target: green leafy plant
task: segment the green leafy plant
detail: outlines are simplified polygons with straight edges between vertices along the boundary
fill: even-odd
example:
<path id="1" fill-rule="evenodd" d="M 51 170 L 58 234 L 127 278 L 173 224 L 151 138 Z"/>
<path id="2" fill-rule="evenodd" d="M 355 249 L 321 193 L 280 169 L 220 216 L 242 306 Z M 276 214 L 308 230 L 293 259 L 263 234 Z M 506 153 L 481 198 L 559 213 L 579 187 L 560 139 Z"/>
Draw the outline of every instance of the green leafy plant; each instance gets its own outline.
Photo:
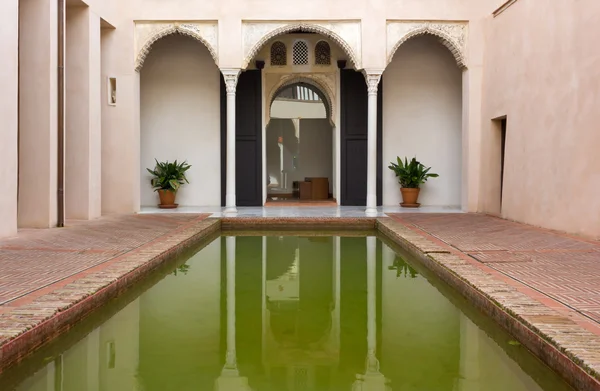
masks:
<path id="1" fill-rule="evenodd" d="M 426 167 L 414 158 L 409 162 L 406 157 L 403 162 L 401 158 L 397 156 L 397 163 L 391 162 L 388 168 L 393 171 L 398 179 L 398 181 L 403 188 L 419 188 L 421 184 L 425 183 L 430 178 L 437 177 L 440 175 L 429 172 L 432 167 Z"/>
<path id="2" fill-rule="evenodd" d="M 156 165 L 153 170 L 147 168 L 148 172 L 154 176 L 151 180 L 151 184 L 155 189 L 155 191 L 160 190 L 166 190 L 177 191 L 182 184 L 189 183 L 184 173 L 192 166 L 185 161 L 179 164 L 176 159 L 174 162 L 158 162 L 155 158 Z"/>

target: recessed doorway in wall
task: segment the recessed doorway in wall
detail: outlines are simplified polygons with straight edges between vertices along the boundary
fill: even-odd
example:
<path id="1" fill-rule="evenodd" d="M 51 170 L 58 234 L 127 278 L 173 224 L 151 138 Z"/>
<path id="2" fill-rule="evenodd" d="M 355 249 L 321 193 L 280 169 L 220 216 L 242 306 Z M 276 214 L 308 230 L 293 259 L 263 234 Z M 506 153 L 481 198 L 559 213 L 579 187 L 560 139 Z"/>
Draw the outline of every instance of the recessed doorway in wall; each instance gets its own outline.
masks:
<path id="1" fill-rule="evenodd" d="M 502 214 L 503 201 L 505 200 L 504 194 L 506 166 L 506 158 L 507 116 L 501 116 L 492 120 L 491 147 L 488 163 L 490 168 L 488 181 L 490 181 L 490 213 Z"/>
<path id="2" fill-rule="evenodd" d="M 506 144 L 506 127 L 507 121 L 505 116 L 504 118 L 500 119 L 500 127 L 501 149 L 501 158 L 500 163 L 501 161 L 500 185 L 500 210 L 502 210 L 503 191 L 504 185 L 505 158 Z"/>
<path id="3" fill-rule="evenodd" d="M 333 160 L 332 152 L 333 142 L 332 126 L 329 120 L 327 102 L 322 91 L 307 83 L 299 82 L 279 89 L 271 105 L 270 119 L 266 132 L 267 188 L 267 206 L 273 204 L 282 205 L 282 203 L 335 204 L 332 196 Z"/>

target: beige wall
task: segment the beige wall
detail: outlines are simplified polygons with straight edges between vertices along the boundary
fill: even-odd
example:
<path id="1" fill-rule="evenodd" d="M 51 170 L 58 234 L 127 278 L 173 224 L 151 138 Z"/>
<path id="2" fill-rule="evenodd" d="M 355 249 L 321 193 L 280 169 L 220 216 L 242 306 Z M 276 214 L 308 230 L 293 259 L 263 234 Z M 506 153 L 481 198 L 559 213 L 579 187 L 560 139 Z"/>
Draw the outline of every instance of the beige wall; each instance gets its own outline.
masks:
<path id="1" fill-rule="evenodd" d="M 66 219 L 90 219 L 99 217 L 101 213 L 101 89 L 100 67 L 101 63 L 100 30 L 100 18 L 87 7 L 68 7 L 66 17 L 66 118 L 65 197 Z"/>
<path id="2" fill-rule="evenodd" d="M 19 152 L 19 187 L 18 222 L 20 227 L 45 228 L 55 226 L 57 221 L 57 118 L 58 111 L 57 100 L 58 89 L 57 84 L 57 3 L 44 0 L 20 1 L 20 68 L 19 85 L 20 91 L 19 122 L 20 141 Z"/>
<path id="3" fill-rule="evenodd" d="M 140 169 L 142 205 L 157 205 L 158 197 L 150 185 L 150 175 L 145 169 L 154 167 L 156 158 L 160 161 L 187 160 L 192 166 L 187 174 L 190 184 L 186 184 L 178 191 L 177 202 L 181 205 L 202 206 L 206 205 L 217 206 L 221 204 L 220 141 L 220 78 L 218 69 L 208 51 L 198 42 L 190 38 L 179 36 L 170 36 L 156 43 L 141 72 L 141 165 Z"/>
<path id="4" fill-rule="evenodd" d="M 597 38 L 600 33 L 600 3 L 593 0 L 584 0 L 580 2 L 529 0 L 518 2 L 494 19 L 489 20 L 487 32 L 483 102 L 482 153 L 482 210 L 489 212 L 499 213 L 500 158 L 499 131 L 490 120 L 507 115 L 507 133 L 502 216 L 538 226 L 595 236 L 600 236 L 600 155 L 598 151 L 600 140 L 597 117 L 600 86 L 600 53 L 597 49 Z"/>
<path id="5" fill-rule="evenodd" d="M 461 206 L 462 106 L 462 79 L 461 72 L 449 50 L 431 37 L 418 37 L 404 44 L 395 54 L 394 59 L 383 74 L 383 205 L 397 205 L 401 202 L 400 187 L 393 172 L 387 168 L 390 162 L 395 162 L 397 156 L 411 158 L 416 156 L 419 161 L 431 168 L 431 172 L 440 174 L 440 178 L 432 178 L 423 186 L 418 201 L 424 205 Z"/>
<path id="6" fill-rule="evenodd" d="M 14 235 L 17 230 L 17 164 L 18 104 L 18 10 L 19 0 L 9 0 L 4 2 L 0 25 L 0 62 L 2 70 L 0 74 L 0 87 L 3 92 L 0 102 L 0 117 L 3 121 L 0 125 L 0 175 L 5 181 L 4 191 L 0 195 L 0 237 Z"/>

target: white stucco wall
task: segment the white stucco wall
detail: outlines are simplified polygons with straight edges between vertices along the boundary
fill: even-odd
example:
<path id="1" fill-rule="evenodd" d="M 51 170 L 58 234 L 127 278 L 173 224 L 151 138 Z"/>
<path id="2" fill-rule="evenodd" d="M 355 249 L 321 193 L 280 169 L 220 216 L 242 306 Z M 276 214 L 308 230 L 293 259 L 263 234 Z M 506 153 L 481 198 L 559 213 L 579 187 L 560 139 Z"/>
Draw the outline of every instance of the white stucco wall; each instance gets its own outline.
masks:
<path id="1" fill-rule="evenodd" d="M 156 43 L 140 74 L 141 114 L 141 205 L 154 205 L 158 203 L 158 197 L 150 185 L 150 177 L 145 168 L 153 168 L 155 164 L 154 159 L 172 161 L 176 159 L 180 161 L 187 160 L 192 166 L 187 176 L 190 183 L 182 187 L 178 193 L 176 202 L 183 206 L 220 206 L 220 78 L 218 69 L 208 51 L 200 43 L 189 38 L 178 36 L 169 36 Z"/>
<path id="2" fill-rule="evenodd" d="M 414 156 L 425 165 L 432 167 L 431 172 L 438 173 L 441 177 L 431 179 L 422 187 L 419 202 L 424 205 L 460 206 L 461 202 L 462 79 L 461 72 L 448 49 L 431 37 L 419 37 L 409 41 L 399 48 L 383 76 L 383 205 L 396 205 L 401 202 L 400 187 L 393 172 L 387 168 L 390 161 L 395 161 L 397 156 L 410 158 Z"/>

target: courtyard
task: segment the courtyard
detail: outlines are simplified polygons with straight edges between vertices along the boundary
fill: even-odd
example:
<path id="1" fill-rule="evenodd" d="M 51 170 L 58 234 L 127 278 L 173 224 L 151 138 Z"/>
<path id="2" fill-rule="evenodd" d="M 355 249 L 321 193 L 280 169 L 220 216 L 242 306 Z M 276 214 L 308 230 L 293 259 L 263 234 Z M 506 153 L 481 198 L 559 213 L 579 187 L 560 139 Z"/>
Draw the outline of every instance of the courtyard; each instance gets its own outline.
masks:
<path id="1" fill-rule="evenodd" d="M 600 154 L 600 133 L 596 131 L 600 84 L 600 56 L 596 50 L 600 12 L 598 1 L 486 0 L 336 0 L 273 4 L 260 0 L 51 0 L 5 0 L 1 29 L 0 165 L 5 185 L 0 196 L 0 391 L 174 391 L 197 390 L 234 391 L 547 391 L 600 390 Z"/>

